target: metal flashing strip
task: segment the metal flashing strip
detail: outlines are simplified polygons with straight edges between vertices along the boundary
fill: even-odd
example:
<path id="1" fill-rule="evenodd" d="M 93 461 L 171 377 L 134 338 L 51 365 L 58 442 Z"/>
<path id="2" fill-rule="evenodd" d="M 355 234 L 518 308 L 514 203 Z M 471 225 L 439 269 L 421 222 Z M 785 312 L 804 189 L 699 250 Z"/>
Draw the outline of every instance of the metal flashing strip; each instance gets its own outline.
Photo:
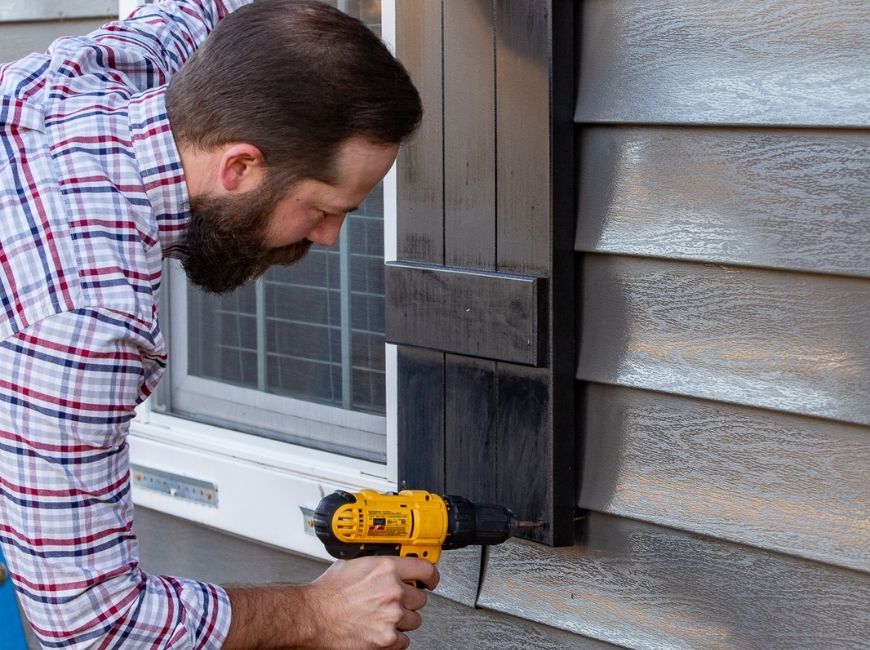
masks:
<path id="1" fill-rule="evenodd" d="M 218 488 L 216 484 L 210 482 L 152 468 L 136 465 L 131 465 L 131 475 L 133 484 L 177 498 L 183 499 L 215 508 L 218 506 Z"/>
<path id="2" fill-rule="evenodd" d="M 533 366 L 544 365 L 546 330 L 544 325 L 546 296 L 544 278 L 396 262 L 386 264 L 386 340 L 391 343 L 410 345 L 470 356 Z"/>

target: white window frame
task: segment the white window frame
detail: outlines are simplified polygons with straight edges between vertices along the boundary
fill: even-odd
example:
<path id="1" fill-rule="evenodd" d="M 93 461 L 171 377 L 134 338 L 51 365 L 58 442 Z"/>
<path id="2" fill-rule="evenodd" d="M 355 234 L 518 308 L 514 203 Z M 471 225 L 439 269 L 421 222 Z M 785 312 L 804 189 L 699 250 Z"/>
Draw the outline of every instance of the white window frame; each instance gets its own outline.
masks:
<path id="1" fill-rule="evenodd" d="M 130 428 L 129 443 L 131 464 L 214 484 L 217 488 L 217 506 L 202 504 L 143 487 L 132 481 L 133 503 L 286 549 L 330 560 L 319 540 L 312 535 L 303 509 L 312 510 L 324 495 L 338 489 L 358 489 L 395 490 L 397 483 L 397 355 L 395 346 L 385 343 L 385 388 L 386 464 L 372 462 L 209 425 L 153 411 L 149 400 L 140 406 Z M 384 260 L 396 260 L 396 166 L 384 178 Z M 395 0 L 382 0 L 382 38 L 393 50 L 395 41 Z M 119 0 L 119 15 L 126 16 L 140 3 L 135 0 Z"/>

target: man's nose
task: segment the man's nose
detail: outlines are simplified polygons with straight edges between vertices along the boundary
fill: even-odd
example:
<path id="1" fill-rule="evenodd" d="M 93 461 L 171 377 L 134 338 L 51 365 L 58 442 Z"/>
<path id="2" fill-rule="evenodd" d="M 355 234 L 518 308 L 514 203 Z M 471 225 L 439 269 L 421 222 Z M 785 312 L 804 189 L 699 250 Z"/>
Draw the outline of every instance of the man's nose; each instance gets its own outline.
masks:
<path id="1" fill-rule="evenodd" d="M 326 247 L 334 246 L 339 236 L 341 228 L 345 218 L 345 214 L 340 216 L 333 216 L 324 218 L 315 228 L 311 230 L 307 237 L 308 240 Z"/>

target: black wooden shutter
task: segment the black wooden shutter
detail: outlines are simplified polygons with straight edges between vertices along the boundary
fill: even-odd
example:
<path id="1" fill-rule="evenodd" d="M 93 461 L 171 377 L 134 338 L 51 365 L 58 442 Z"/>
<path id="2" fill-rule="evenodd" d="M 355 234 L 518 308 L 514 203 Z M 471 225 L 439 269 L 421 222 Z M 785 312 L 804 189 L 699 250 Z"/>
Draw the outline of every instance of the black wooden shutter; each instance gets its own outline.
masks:
<path id="1" fill-rule="evenodd" d="M 386 340 L 399 344 L 399 484 L 505 504 L 523 518 L 546 521 L 547 526 L 530 537 L 553 545 L 573 542 L 575 467 L 573 261 L 574 143 L 572 117 L 573 71 L 562 64 L 554 77 L 552 60 L 572 60 L 573 10 L 572 4 L 534 0 L 405 0 L 397 4 L 398 52 L 420 89 L 426 112 L 421 132 L 400 154 L 398 182 L 398 260 L 387 267 Z"/>

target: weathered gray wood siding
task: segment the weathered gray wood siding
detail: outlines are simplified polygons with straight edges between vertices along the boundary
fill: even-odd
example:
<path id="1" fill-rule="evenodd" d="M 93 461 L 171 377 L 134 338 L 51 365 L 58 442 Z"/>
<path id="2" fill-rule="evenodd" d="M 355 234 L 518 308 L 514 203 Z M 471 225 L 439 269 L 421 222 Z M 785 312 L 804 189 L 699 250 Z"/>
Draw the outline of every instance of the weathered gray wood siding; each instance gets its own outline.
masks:
<path id="1" fill-rule="evenodd" d="M 581 314 L 576 378 L 584 399 L 578 435 L 584 452 L 576 504 L 589 512 L 578 528 L 578 545 L 555 550 L 520 541 L 492 548 L 478 604 L 632 648 L 860 648 L 870 640 L 870 220 L 870 2 L 795 0 L 588 0 L 575 4 L 581 16 L 576 119 L 579 136 L 576 304 Z"/>
<path id="2" fill-rule="evenodd" d="M 42 52 L 56 39 L 63 36 L 84 34 L 94 30 L 117 15 L 118 4 L 116 0 L 79 0 L 72 2 L 65 0 L 1 0 L 0 5 L 0 63 L 11 61 L 35 51 Z"/>

